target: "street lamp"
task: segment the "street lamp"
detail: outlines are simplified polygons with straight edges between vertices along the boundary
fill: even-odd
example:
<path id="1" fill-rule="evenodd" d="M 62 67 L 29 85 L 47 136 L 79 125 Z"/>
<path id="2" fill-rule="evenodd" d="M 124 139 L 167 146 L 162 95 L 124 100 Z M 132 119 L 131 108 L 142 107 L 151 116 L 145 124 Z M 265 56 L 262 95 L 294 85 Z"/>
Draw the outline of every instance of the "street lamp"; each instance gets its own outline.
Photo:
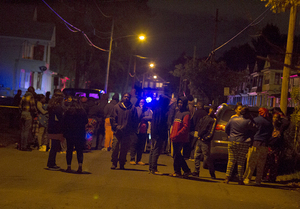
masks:
<path id="1" fill-rule="evenodd" d="M 112 25 L 110 41 L 109 52 L 108 56 L 107 69 L 106 73 L 105 88 L 105 93 L 107 93 L 108 84 L 109 76 L 110 64 L 111 58 L 112 46 L 113 40 L 114 24 L 114 20 L 113 18 Z M 141 34 L 141 35 L 138 36 L 139 40 L 144 41 L 146 37 L 144 37 L 146 36 Z M 135 36 L 137 35 L 127 35 L 129 36 L 125 36 L 117 38 L 115 39 L 130 37 Z M 136 64 L 136 60 L 135 59 L 134 72 L 135 73 Z"/>
<path id="2" fill-rule="evenodd" d="M 155 64 L 154 63 L 151 63 L 150 62 L 149 67 L 148 71 L 143 74 L 142 88 L 143 90 L 144 86 L 145 78 L 145 73 L 148 73 L 150 69 L 155 67 Z M 158 77 L 154 78 L 155 79 Z"/>

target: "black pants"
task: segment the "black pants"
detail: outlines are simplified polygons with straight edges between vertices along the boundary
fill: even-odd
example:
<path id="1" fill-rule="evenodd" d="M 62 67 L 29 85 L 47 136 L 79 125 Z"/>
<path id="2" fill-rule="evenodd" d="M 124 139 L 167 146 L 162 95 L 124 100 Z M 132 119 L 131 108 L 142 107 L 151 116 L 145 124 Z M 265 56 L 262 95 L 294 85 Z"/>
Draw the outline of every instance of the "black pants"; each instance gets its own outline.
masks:
<path id="1" fill-rule="evenodd" d="M 173 142 L 173 157 L 174 161 L 173 165 L 174 169 L 174 172 L 178 174 L 181 174 L 181 168 L 185 173 L 190 171 L 190 169 L 187 164 L 183 156 L 182 157 L 181 151 L 183 147 L 184 143 L 180 142 Z"/>
<path id="2" fill-rule="evenodd" d="M 124 166 L 126 162 L 126 158 L 128 150 L 130 146 L 130 144 L 131 134 L 125 135 L 113 136 L 112 149 L 112 153 L 111 157 L 112 157 L 111 161 L 113 164 L 113 165 L 117 166 L 117 162 L 119 161 L 120 166 Z"/>
<path id="3" fill-rule="evenodd" d="M 140 162 L 142 158 L 142 154 L 144 150 L 146 141 L 147 139 L 147 133 L 140 133 L 136 135 L 132 135 L 132 141 L 130 151 L 131 160 L 129 161 L 135 161 L 136 158 L 136 162 Z"/>
<path id="4" fill-rule="evenodd" d="M 157 139 L 152 138 L 151 141 L 151 148 L 149 158 L 149 170 L 154 172 L 158 171 L 157 168 L 157 162 L 163 146 L 163 143 L 167 140 L 163 141 L 165 140 L 159 138 Z"/>
<path id="5" fill-rule="evenodd" d="M 71 165 L 73 153 L 74 148 L 74 146 L 77 153 L 77 159 L 78 163 L 83 163 L 83 152 L 85 144 L 85 139 L 83 138 L 79 138 L 73 137 L 75 138 L 68 138 L 66 139 L 67 143 L 67 148 L 66 155 L 67 165 Z"/>
<path id="6" fill-rule="evenodd" d="M 49 154 L 48 160 L 47 167 L 51 167 L 56 166 L 56 156 L 57 152 L 60 150 L 60 140 L 51 139 L 51 148 Z"/>

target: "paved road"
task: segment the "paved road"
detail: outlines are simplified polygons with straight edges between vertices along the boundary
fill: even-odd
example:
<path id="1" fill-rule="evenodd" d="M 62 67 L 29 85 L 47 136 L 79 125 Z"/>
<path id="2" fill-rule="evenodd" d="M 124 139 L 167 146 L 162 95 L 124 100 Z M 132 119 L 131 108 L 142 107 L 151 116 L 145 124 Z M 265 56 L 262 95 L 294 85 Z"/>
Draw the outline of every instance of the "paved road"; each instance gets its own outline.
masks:
<path id="1" fill-rule="evenodd" d="M 125 165 L 126 170 L 110 170 L 110 152 L 100 151 L 94 151 L 90 153 L 85 153 L 83 169 L 86 174 L 67 173 L 60 171 L 50 171 L 45 169 L 48 153 L 38 151 L 22 152 L 7 146 L 7 148 L 0 148 L 0 209 L 34 208 L 53 209 L 62 208 L 66 209 L 87 208 L 123 209 L 132 208 L 170 208 L 174 209 L 197 208 L 211 209 L 220 208 L 258 208 L 298 208 L 300 204 L 300 193 L 292 190 L 283 185 L 275 184 L 268 184 L 263 187 L 247 186 L 240 186 L 235 182 L 225 185 L 222 181 L 226 175 L 222 172 L 216 172 L 218 180 L 211 180 L 207 170 L 201 169 L 200 178 L 181 179 L 181 178 L 168 177 L 167 173 L 172 173 L 172 158 L 163 154 L 159 160 L 159 170 L 166 174 L 162 176 L 148 175 L 147 166 Z M 65 154 L 57 154 L 57 164 L 64 168 L 66 167 Z M 72 167 L 75 172 L 77 168 L 76 155 L 74 155 Z M 146 162 L 149 154 L 145 154 L 142 159 Z M 193 162 L 187 161 L 192 169 Z"/>

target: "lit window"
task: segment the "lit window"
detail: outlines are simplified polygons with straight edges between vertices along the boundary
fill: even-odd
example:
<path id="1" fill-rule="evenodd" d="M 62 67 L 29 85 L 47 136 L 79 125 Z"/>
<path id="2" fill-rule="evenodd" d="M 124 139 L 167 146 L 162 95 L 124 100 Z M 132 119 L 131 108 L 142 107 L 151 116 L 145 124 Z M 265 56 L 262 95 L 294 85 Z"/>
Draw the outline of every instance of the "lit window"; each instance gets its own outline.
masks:
<path id="1" fill-rule="evenodd" d="M 144 83 L 144 88 L 148 88 L 148 82 L 146 80 Z"/>
<path id="2" fill-rule="evenodd" d="M 154 86 L 153 82 L 150 82 L 149 85 L 150 88 L 154 88 Z"/>

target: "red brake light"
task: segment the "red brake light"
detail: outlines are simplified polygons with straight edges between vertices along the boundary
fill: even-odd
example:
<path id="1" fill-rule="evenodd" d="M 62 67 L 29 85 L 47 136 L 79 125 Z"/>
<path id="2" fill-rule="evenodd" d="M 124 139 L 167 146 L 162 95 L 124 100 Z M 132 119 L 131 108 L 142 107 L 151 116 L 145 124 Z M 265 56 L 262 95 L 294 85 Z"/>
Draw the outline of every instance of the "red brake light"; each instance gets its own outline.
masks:
<path id="1" fill-rule="evenodd" d="M 217 124 L 215 129 L 221 131 L 225 131 L 225 125 L 223 125 Z"/>

